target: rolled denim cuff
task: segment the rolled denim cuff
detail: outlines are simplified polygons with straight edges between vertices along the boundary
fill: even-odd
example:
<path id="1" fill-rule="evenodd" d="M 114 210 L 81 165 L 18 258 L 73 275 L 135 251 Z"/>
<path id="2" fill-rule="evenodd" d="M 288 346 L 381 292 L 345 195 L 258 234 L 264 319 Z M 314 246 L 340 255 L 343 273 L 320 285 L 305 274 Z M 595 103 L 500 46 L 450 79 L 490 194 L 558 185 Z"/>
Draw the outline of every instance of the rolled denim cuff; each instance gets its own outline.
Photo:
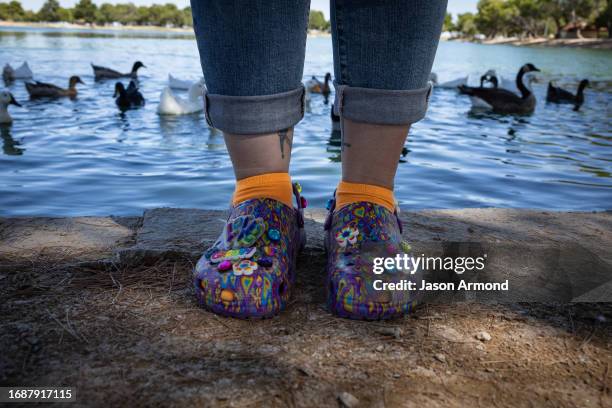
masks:
<path id="1" fill-rule="evenodd" d="M 270 95 L 248 96 L 231 96 L 215 94 L 211 94 L 205 91 L 204 96 L 204 110 L 207 122 L 210 126 L 227 133 L 248 135 L 274 133 L 292 127 L 302 119 L 304 114 L 304 99 L 305 91 L 303 85 L 301 87 L 291 91 Z"/>
<path id="2" fill-rule="evenodd" d="M 432 82 L 427 87 L 413 90 L 394 90 L 354 87 L 333 83 L 336 90 L 334 109 L 336 115 L 357 122 L 384 125 L 405 125 L 412 124 L 422 119 L 426 113 L 432 89 Z"/>

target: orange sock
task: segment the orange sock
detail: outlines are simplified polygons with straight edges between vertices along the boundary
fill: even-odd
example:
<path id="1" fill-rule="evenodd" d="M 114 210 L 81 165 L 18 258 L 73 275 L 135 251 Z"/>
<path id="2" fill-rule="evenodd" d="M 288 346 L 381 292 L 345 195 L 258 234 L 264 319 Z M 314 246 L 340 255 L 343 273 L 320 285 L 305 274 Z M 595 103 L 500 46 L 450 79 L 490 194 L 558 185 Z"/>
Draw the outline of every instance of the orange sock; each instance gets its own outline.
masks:
<path id="1" fill-rule="evenodd" d="M 232 201 L 234 206 L 249 199 L 262 198 L 268 198 L 280 201 L 289 207 L 293 206 L 292 200 L 293 196 L 293 191 L 290 177 L 288 173 L 267 173 L 242 179 L 237 181 Z"/>
<path id="2" fill-rule="evenodd" d="M 393 191 L 386 188 L 374 185 L 354 183 L 341 181 L 338 186 L 336 192 L 336 209 L 339 209 L 345 206 L 356 202 L 363 201 L 374 203 L 383 206 L 393 213 L 395 210 L 395 200 Z"/>

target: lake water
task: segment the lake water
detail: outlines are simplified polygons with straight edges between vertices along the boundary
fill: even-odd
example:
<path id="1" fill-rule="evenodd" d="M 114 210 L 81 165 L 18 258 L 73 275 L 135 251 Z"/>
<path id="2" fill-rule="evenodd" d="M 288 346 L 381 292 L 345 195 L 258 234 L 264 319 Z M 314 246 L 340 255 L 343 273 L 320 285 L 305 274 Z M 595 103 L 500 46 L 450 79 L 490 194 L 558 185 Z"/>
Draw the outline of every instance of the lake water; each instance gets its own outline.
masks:
<path id="1" fill-rule="evenodd" d="M 178 77 L 195 78 L 201 73 L 195 40 L 189 35 L 146 33 L 128 34 L 110 31 L 80 32 L 65 30 L 6 29 L 0 29 L 0 64 L 28 61 L 38 80 L 64 85 L 70 75 L 80 75 L 87 85 L 80 87 L 78 100 L 29 101 L 21 80 L 8 87 L 24 108 L 11 107 L 14 125 L 1 128 L 0 177 L 0 215 L 114 215 L 139 214 L 144 209 L 163 206 L 226 209 L 233 187 L 233 173 L 221 134 L 208 128 L 202 115 L 162 118 L 156 114 L 157 103 L 169 72 Z M 442 81 L 495 68 L 503 77 L 513 78 L 520 65 L 530 61 L 542 70 L 539 81 L 533 85 L 538 101 L 536 112 L 528 117 L 484 115 L 471 112 L 469 99 L 451 90 L 435 89 L 427 118 L 413 126 L 396 178 L 396 193 L 403 209 L 483 207 L 537 208 L 557 210 L 599 210 L 612 208 L 612 51 L 550 48 L 528 48 L 441 42 L 433 69 Z M 324 207 L 340 176 L 338 135 L 332 134 L 328 105 L 314 95 L 308 112 L 296 129 L 291 170 L 294 180 L 300 181 L 311 206 Z M 144 62 L 148 68 L 141 71 L 141 89 L 148 103 L 145 108 L 121 114 L 112 99 L 113 82 L 94 83 L 90 62 L 128 70 L 136 59 Z M 566 105 L 551 105 L 544 102 L 547 80 L 556 79 L 572 88 L 583 77 L 589 78 L 594 86 L 587 90 L 586 103 L 578 113 Z M 331 39 L 311 37 L 308 41 L 304 77 L 332 72 Z"/>

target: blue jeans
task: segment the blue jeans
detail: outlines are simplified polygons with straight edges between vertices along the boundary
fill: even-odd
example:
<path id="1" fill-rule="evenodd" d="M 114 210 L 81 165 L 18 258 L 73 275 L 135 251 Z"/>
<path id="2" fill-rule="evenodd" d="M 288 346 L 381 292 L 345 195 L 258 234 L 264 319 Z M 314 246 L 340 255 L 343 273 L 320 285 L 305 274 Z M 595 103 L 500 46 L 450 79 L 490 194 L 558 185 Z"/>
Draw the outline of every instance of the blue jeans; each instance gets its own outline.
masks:
<path id="1" fill-rule="evenodd" d="M 292 127 L 300 121 L 304 112 L 304 90 L 302 80 L 310 0 L 191 0 L 194 26 L 207 88 L 205 99 L 205 114 L 210 125 L 231 134 L 253 134 L 272 133 Z M 428 81 L 438 43 L 446 8 L 447 0 L 330 0 L 336 97 L 335 110 L 340 116 L 357 122 L 386 125 L 411 124 L 423 118 L 427 108 L 431 87 Z"/>

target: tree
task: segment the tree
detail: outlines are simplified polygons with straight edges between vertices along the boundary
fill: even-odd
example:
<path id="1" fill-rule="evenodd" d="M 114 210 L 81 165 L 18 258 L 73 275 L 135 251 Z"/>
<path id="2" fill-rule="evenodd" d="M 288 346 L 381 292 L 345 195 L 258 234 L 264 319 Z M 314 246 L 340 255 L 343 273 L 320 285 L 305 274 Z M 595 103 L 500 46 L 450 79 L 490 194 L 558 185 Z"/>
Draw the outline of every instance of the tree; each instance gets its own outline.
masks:
<path id="1" fill-rule="evenodd" d="M 138 24 L 138 20 L 140 16 L 138 9 L 133 3 L 128 3 L 126 4 L 116 4 L 112 13 L 112 18 L 111 22 L 118 22 L 125 25 L 132 24 Z"/>
<path id="2" fill-rule="evenodd" d="M 135 19 L 131 22 L 139 25 L 150 25 L 151 22 L 152 24 L 152 19 L 149 12 L 149 8 L 144 6 L 137 7 Z"/>
<path id="3" fill-rule="evenodd" d="M 603 2 L 599 0 L 539 0 L 543 13 L 553 19 L 557 27 L 557 37 L 560 37 L 563 27 L 571 22 L 575 24 L 581 21 L 588 21 L 593 20 L 598 13 L 604 8 Z"/>
<path id="4" fill-rule="evenodd" d="M 324 31 L 329 30 L 330 26 L 330 22 L 326 20 L 324 15 L 322 11 L 315 10 L 311 10 L 309 15 L 308 28 L 318 30 Z"/>
<path id="5" fill-rule="evenodd" d="M 90 0 L 80 0 L 75 6 L 73 11 L 74 19 L 82 21 L 89 23 L 95 23 L 97 19 L 97 13 L 98 9 L 96 5 Z"/>
<path id="6" fill-rule="evenodd" d="M 596 19 L 595 24 L 597 28 L 602 27 L 606 27 L 608 31 L 608 38 L 612 38 L 612 1 L 608 0 L 606 6 L 600 13 Z"/>
<path id="7" fill-rule="evenodd" d="M 455 30 L 460 32 L 464 36 L 472 37 L 478 33 L 475 21 L 475 17 L 473 13 L 466 13 L 458 14 L 457 19 L 455 26 Z"/>
<path id="8" fill-rule="evenodd" d="M 451 14 L 447 12 L 444 19 L 443 26 L 443 31 L 446 32 L 456 31 L 454 24 L 453 26 L 452 16 Z"/>
<path id="9" fill-rule="evenodd" d="M 108 24 L 119 21 L 115 12 L 115 6 L 109 3 L 103 3 L 98 10 L 96 22 L 100 24 Z"/>
<path id="10" fill-rule="evenodd" d="M 512 6 L 509 2 L 502 0 L 480 0 L 477 5 L 478 12 L 475 21 L 477 29 L 488 37 L 492 38 L 499 34 L 507 35 L 509 31 L 513 20 L 518 14 L 516 8 Z"/>
<path id="11" fill-rule="evenodd" d="M 511 34 L 515 34 L 531 36 L 536 36 L 543 33 L 546 23 L 546 16 L 542 13 L 541 2 L 540 0 L 510 0 L 507 7 L 511 8 L 511 12 L 514 17 L 510 23 L 509 29 Z"/>
<path id="12" fill-rule="evenodd" d="M 37 15 L 38 20 L 45 22 L 56 22 L 61 21 L 61 6 L 57 0 L 47 0 L 43 5 L 39 11 Z"/>
<path id="13" fill-rule="evenodd" d="M 26 14 L 21 5 L 20 1 L 12 1 L 8 3 L 0 3 L 0 20 L 24 21 Z"/>
<path id="14" fill-rule="evenodd" d="M 183 25 L 186 26 L 192 26 L 193 24 L 192 8 L 190 7 L 186 7 L 182 10 L 183 18 Z"/>

